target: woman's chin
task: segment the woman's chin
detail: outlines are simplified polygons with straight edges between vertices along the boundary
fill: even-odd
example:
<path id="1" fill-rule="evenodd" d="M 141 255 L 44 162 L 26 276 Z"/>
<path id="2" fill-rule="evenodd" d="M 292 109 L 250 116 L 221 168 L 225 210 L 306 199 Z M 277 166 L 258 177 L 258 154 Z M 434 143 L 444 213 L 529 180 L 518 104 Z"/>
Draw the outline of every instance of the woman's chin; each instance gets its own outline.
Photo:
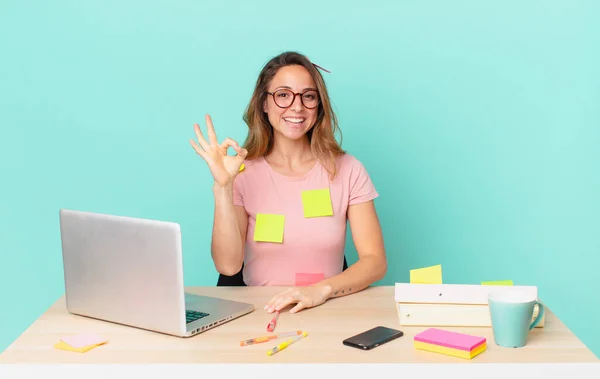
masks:
<path id="1" fill-rule="evenodd" d="M 292 128 L 284 127 L 283 130 L 280 130 L 279 133 L 280 134 L 287 139 L 293 140 L 297 140 L 301 139 L 305 136 L 307 131 L 306 128 L 298 129 L 300 128 Z"/>

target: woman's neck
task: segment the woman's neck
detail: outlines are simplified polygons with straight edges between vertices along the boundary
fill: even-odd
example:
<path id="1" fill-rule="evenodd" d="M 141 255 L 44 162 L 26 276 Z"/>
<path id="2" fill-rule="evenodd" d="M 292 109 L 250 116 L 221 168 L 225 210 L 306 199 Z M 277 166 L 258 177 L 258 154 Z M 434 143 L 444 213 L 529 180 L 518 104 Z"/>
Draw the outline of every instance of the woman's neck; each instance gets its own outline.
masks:
<path id="1" fill-rule="evenodd" d="M 277 139 L 276 137 L 273 148 L 268 158 L 271 162 L 279 166 L 281 166 L 293 171 L 295 168 L 299 168 L 306 164 L 311 166 L 314 162 L 314 156 L 312 152 L 308 138 L 303 138 L 305 139 L 295 141 L 286 139 Z"/>

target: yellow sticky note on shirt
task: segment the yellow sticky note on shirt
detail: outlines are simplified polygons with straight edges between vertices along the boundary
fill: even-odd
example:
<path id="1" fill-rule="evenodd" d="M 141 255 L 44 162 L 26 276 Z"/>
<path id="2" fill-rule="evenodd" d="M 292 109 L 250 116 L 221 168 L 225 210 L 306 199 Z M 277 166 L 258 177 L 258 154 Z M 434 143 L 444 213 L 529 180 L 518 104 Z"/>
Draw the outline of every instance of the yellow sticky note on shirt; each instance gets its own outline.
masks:
<path id="1" fill-rule="evenodd" d="M 513 281 L 511 280 L 503 280 L 501 281 L 485 281 L 480 283 L 483 285 L 498 285 L 509 286 L 513 286 Z"/>
<path id="2" fill-rule="evenodd" d="M 329 188 L 323 188 L 325 189 L 308 190 L 302 191 L 302 200 L 305 218 L 332 216 L 333 212 Z"/>
<path id="3" fill-rule="evenodd" d="M 421 284 L 442 284 L 442 269 L 441 265 L 436 265 L 423 268 L 410 270 L 410 283 Z"/>
<path id="4" fill-rule="evenodd" d="M 283 239 L 285 219 L 285 215 L 271 214 L 266 214 L 258 213 L 256 217 L 256 221 L 254 235 L 254 241 L 261 242 L 267 242 L 282 243 Z"/>

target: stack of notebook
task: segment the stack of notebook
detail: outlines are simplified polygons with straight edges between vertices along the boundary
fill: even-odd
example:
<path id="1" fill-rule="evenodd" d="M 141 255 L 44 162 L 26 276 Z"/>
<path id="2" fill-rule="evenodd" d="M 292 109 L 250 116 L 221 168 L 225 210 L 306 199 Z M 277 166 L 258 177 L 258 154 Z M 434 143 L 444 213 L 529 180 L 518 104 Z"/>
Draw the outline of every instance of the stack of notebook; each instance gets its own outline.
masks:
<path id="1" fill-rule="evenodd" d="M 415 348 L 428 351 L 466 359 L 471 359 L 486 350 L 487 344 L 486 338 L 434 328 L 430 328 L 414 336 L 414 344 Z"/>
<path id="2" fill-rule="evenodd" d="M 514 289 L 518 289 L 536 299 L 539 291 L 536 286 L 513 286 L 512 281 L 490 282 L 482 282 L 482 284 L 442 284 L 442 265 L 438 265 L 410 271 L 410 283 L 395 283 L 395 298 L 400 325 L 407 326 L 431 326 L 474 327 L 491 327 L 491 319 L 488 306 L 488 294 L 492 292 Z M 536 326 L 543 329 L 545 319 L 544 315 Z M 532 321 L 537 317 L 539 308 L 535 306 Z"/>

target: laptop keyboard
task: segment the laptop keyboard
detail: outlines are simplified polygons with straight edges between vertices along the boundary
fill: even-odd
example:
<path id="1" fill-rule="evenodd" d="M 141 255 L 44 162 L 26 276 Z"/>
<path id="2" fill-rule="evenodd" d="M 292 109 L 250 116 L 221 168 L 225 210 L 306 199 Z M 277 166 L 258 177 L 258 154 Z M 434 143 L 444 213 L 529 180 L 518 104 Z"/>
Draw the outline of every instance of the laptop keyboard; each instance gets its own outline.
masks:
<path id="1" fill-rule="evenodd" d="M 186 310 L 186 324 L 188 324 L 195 321 L 210 315 L 207 313 L 190 310 Z"/>

